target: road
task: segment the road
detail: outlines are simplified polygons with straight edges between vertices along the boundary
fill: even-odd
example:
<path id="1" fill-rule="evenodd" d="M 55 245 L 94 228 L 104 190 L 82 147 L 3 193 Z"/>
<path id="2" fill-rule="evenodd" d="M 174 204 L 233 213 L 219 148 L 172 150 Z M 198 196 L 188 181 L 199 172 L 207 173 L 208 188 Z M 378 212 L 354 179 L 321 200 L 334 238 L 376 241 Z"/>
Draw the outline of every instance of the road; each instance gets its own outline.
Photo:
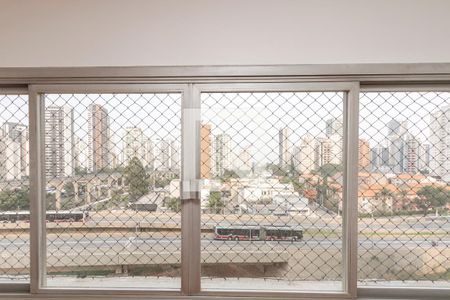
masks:
<path id="1" fill-rule="evenodd" d="M 340 217 L 322 216 L 316 216 L 314 213 L 309 216 L 283 216 L 261 215 L 238 215 L 202 214 L 202 227 L 212 228 L 217 225 L 224 225 L 241 223 L 250 224 L 275 224 L 300 226 L 306 229 L 319 229 L 340 230 L 342 225 L 342 220 Z M 369 218 L 359 219 L 357 228 L 361 231 L 375 231 L 379 230 L 390 231 L 426 230 L 435 231 L 450 232 L 450 218 L 442 217 L 438 218 L 418 216 L 402 216 L 398 217 L 373 219 Z M 111 222 L 118 223 L 160 223 L 168 225 L 177 225 L 181 224 L 181 215 L 170 212 L 138 213 L 131 211 L 113 211 L 105 214 L 101 213 L 91 213 L 91 223 Z"/>
<path id="2" fill-rule="evenodd" d="M 57 250 L 64 251 L 64 250 L 78 252 L 78 249 L 95 249 L 105 251 L 109 251 L 113 248 L 118 249 L 142 248 L 143 249 L 174 248 L 181 249 L 181 240 L 176 237 L 166 237 L 162 238 L 142 237 L 136 236 L 132 237 L 116 236 L 79 236 L 79 237 L 67 235 L 57 236 L 52 235 L 48 238 L 47 247 L 47 251 L 50 253 Z M 257 247 L 266 246 L 276 248 L 296 248 L 301 249 L 330 248 L 341 249 L 342 245 L 342 241 L 336 237 L 327 238 L 323 237 L 315 238 L 307 238 L 299 242 L 253 241 L 217 241 L 209 237 L 201 239 L 202 245 L 202 249 L 213 248 L 219 249 L 227 248 L 244 251 L 250 247 Z M 450 236 L 443 239 L 430 239 L 419 237 L 413 239 L 388 237 L 382 238 L 377 237 L 369 239 L 359 240 L 359 248 L 365 250 L 373 248 L 380 249 L 391 248 L 396 249 L 405 248 L 409 248 L 413 249 L 417 247 L 425 248 L 436 247 L 450 247 Z M 15 237 L 2 237 L 0 240 L 0 249 L 3 251 L 13 252 L 18 251 L 26 253 L 29 246 L 29 240 L 23 237 L 19 238 Z M 432 244 L 437 241 L 437 245 Z"/>

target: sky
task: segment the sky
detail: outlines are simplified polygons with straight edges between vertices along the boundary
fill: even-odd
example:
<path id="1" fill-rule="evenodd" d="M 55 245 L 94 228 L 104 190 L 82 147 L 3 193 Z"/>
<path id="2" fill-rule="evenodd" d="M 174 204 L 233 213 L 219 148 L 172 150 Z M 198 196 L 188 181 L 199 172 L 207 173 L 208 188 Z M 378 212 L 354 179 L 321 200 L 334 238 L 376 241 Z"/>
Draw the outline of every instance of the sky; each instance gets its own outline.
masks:
<path id="1" fill-rule="evenodd" d="M 241 149 L 249 147 L 253 158 L 259 162 L 276 162 L 278 158 L 278 129 L 290 127 L 290 141 L 297 146 L 305 133 L 315 137 L 325 137 L 325 121 L 331 118 L 343 118 L 343 92 L 337 92 L 288 93 L 281 93 L 202 93 L 202 123 L 212 124 L 212 134 L 226 133 L 232 137 L 232 150 L 238 154 Z M 70 105 L 74 110 L 74 134 L 87 142 L 88 122 L 88 106 L 94 103 L 103 105 L 108 111 L 113 142 L 116 144 L 114 151 L 119 154 L 123 146 L 121 142 L 126 127 L 139 127 L 152 139 L 180 140 L 181 94 L 50 94 L 45 97 L 46 106 L 53 105 Z M 415 92 L 407 93 L 400 92 L 386 93 L 367 92 L 360 95 L 360 137 L 369 141 L 372 147 L 381 142 L 386 136 L 386 124 L 393 119 L 400 121 L 408 120 L 410 133 L 417 137 L 423 142 L 427 142 L 429 135 L 428 123 L 430 113 L 450 104 L 450 93 L 419 93 Z M 28 124 L 28 113 L 27 96 L 0 96 L 0 122 L 13 121 Z"/>

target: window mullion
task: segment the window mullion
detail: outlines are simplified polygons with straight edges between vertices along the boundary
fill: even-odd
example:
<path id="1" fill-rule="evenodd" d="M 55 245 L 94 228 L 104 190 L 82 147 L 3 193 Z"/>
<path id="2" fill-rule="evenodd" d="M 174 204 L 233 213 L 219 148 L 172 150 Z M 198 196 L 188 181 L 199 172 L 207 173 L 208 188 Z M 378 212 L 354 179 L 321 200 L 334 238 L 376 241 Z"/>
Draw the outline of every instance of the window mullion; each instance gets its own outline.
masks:
<path id="1" fill-rule="evenodd" d="M 344 158 L 345 156 L 344 166 L 343 213 L 343 244 L 344 290 L 352 297 L 356 297 L 357 287 L 357 237 L 358 233 L 357 224 L 357 209 L 358 205 L 357 201 L 358 191 L 358 152 L 359 106 L 359 85 L 358 83 L 345 94 L 344 109 Z"/>
<path id="2" fill-rule="evenodd" d="M 45 209 L 44 201 L 45 197 L 44 137 L 44 101 L 34 88 L 30 85 L 29 90 L 29 105 L 30 147 L 30 240 L 30 268 L 31 280 L 30 284 L 32 293 L 38 293 L 42 286 L 45 285 L 46 264 Z"/>
<path id="3" fill-rule="evenodd" d="M 181 290 L 182 293 L 188 295 L 200 293 L 200 195 L 198 183 L 200 176 L 200 93 L 195 89 L 194 85 L 190 84 L 183 94 L 182 105 L 182 175 L 181 186 L 182 216 L 181 229 L 182 233 L 181 264 L 182 279 Z"/>

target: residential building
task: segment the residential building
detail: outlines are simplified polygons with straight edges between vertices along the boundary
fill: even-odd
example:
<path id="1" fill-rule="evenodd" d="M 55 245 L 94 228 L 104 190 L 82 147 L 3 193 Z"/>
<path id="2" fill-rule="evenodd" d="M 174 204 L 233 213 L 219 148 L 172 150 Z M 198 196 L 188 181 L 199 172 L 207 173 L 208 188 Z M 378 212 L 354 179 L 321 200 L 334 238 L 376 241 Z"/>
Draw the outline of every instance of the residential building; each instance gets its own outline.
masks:
<path id="1" fill-rule="evenodd" d="M 67 105 L 61 106 L 52 105 L 45 108 L 45 170 L 47 178 L 67 177 L 74 175 L 75 161 L 74 150 L 73 109 Z"/>
<path id="2" fill-rule="evenodd" d="M 212 174 L 211 169 L 211 148 L 212 144 L 211 137 L 211 125 L 209 124 L 203 124 L 202 123 L 201 128 L 200 137 L 201 135 L 200 148 L 201 152 L 200 157 L 200 164 L 201 162 L 200 168 L 201 178 L 208 179 L 210 179 Z"/>
<path id="3" fill-rule="evenodd" d="M 214 135 L 213 148 L 213 175 L 219 177 L 223 175 L 226 170 L 232 170 L 231 151 L 231 137 L 226 134 L 220 134 L 215 136 Z"/>
<path id="4" fill-rule="evenodd" d="M 331 137 L 333 135 L 339 135 L 342 139 L 343 135 L 343 122 L 342 118 L 332 118 L 327 120 L 326 121 L 326 135 L 327 137 Z"/>
<path id="5" fill-rule="evenodd" d="M 4 130 L 0 129 L 0 181 L 9 180 L 16 180 L 20 179 L 22 174 L 21 169 L 21 161 L 20 150 L 21 146 L 20 142 L 15 141 L 11 136 L 7 134 Z"/>
<path id="6" fill-rule="evenodd" d="M 279 166 L 282 167 L 286 168 L 287 166 L 291 164 L 292 148 L 292 146 L 290 140 L 290 129 L 287 127 L 285 127 L 279 130 L 279 161 Z"/>
<path id="7" fill-rule="evenodd" d="M 364 139 L 359 139 L 359 154 L 358 161 L 359 169 L 364 170 L 368 170 L 370 167 L 371 160 L 370 151 L 370 146 L 368 141 Z"/>
<path id="8" fill-rule="evenodd" d="M 19 144 L 19 150 L 20 164 L 19 162 L 20 173 L 19 177 L 25 176 L 29 176 L 29 134 L 28 127 L 23 124 L 15 122 L 5 122 L 2 127 L 3 133 L 11 138 L 11 140 Z"/>
<path id="9" fill-rule="evenodd" d="M 430 143 L 430 170 L 432 175 L 441 177 L 450 183 L 450 105 L 447 105 L 430 114 L 430 122 L 429 127 L 430 131 L 430 135 L 429 139 Z"/>
<path id="10" fill-rule="evenodd" d="M 89 172 L 98 172 L 106 168 L 111 168 L 111 155 L 110 132 L 110 124 L 108 112 L 104 107 L 98 104 L 91 104 L 88 109 L 88 142 Z"/>

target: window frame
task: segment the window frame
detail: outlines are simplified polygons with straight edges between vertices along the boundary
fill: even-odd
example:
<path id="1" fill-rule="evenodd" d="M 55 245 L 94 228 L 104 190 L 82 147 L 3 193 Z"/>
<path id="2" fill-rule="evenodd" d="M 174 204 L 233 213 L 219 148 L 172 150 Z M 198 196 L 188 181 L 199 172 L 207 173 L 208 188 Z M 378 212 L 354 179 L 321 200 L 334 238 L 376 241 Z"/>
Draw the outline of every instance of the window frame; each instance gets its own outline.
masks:
<path id="1" fill-rule="evenodd" d="M 213 66 L 141 67 L 78 67 L 56 68 L 39 67 L 35 68 L 0 68 L 0 91 L 28 91 L 30 111 L 38 112 L 39 104 L 39 89 L 45 87 L 77 84 L 81 87 L 90 89 L 95 84 L 102 86 L 120 86 L 120 92 L 126 92 L 124 86 L 128 86 L 182 85 L 186 102 L 195 107 L 194 99 L 200 99 L 192 84 L 261 83 L 344 82 L 349 81 L 354 82 L 363 91 L 391 91 L 395 90 L 422 91 L 450 90 L 450 63 L 396 64 L 382 64 L 292 65 L 249 66 Z M 45 290 L 39 289 L 39 273 L 35 273 L 40 259 L 39 252 L 31 251 L 30 258 L 33 262 L 29 265 L 33 284 L 14 284 L 0 285 L 0 293 L 26 293 L 30 291 L 29 297 L 42 297 L 46 295 L 65 294 L 74 294 L 79 297 L 85 296 L 100 297 L 105 295 L 158 296 L 169 296 L 162 291 L 124 290 L 97 291 L 84 289 L 69 290 L 65 289 L 54 289 L 55 293 Z M 356 272 L 350 278 L 354 284 L 350 284 L 352 298 L 361 297 L 410 297 L 445 298 L 450 291 L 448 288 L 387 288 L 357 287 Z M 30 189 L 32 172 L 39 174 L 40 169 L 31 169 L 32 160 L 37 166 L 42 158 L 31 151 L 40 147 L 39 140 L 32 141 L 31 130 L 43 132 L 38 123 L 32 129 L 31 118 L 39 118 L 39 113 L 30 116 Z M 38 246 L 39 226 L 42 222 L 35 213 L 39 211 L 38 201 L 32 200 L 31 204 L 32 210 L 30 235 L 31 244 Z M 194 298 L 186 295 L 198 295 L 198 288 L 190 281 L 175 298 Z M 183 185 L 195 186 L 197 180 L 191 176 L 182 179 Z M 296 294 L 297 297 L 305 297 L 330 298 L 325 295 Z M 195 223 L 185 218 L 186 226 L 191 226 L 192 232 L 199 229 Z M 199 139 L 198 132 L 190 131 L 182 136 Z M 187 206 L 192 212 L 197 210 L 195 201 L 187 201 Z M 357 244 L 357 227 L 348 238 Z M 279 297 L 279 293 L 272 295 L 264 292 L 264 298 Z M 228 300 L 232 295 L 221 293 L 216 295 Z M 353 101 L 359 102 L 359 93 L 355 94 Z M 188 266 L 192 272 L 198 263 Z M 33 194 L 33 199 L 37 199 L 40 192 L 34 187 L 39 194 Z M 195 193 L 189 197 L 195 200 Z M 357 252 L 352 259 L 357 260 Z M 16 294 L 17 298 L 24 294 Z M 250 295 L 245 299 L 253 299 Z M 234 296 L 241 296 L 240 292 Z"/>
<path id="2" fill-rule="evenodd" d="M 200 295 L 211 296 L 242 296 L 253 297 L 306 298 L 323 297 L 335 299 L 350 299 L 356 297 L 356 267 L 357 239 L 354 238 L 357 233 L 357 202 L 356 204 L 357 186 L 353 183 L 357 182 L 357 164 L 358 150 L 357 145 L 359 112 L 358 108 L 359 96 L 359 84 L 355 82 L 292 82 L 288 83 L 284 82 L 272 83 L 230 83 L 198 84 L 194 85 L 195 93 L 201 101 L 201 93 L 217 93 L 262 92 L 342 92 L 344 96 L 342 105 L 344 126 L 344 133 L 348 130 L 350 134 L 344 136 L 343 147 L 344 185 L 346 186 L 343 197 L 342 244 L 342 269 L 342 277 L 343 292 L 334 292 L 328 291 L 324 292 L 306 291 L 291 292 L 274 291 L 242 290 L 235 292 L 221 290 L 213 291 L 200 291 Z"/>
<path id="3" fill-rule="evenodd" d="M 30 157 L 30 189 L 32 209 L 30 220 L 31 255 L 30 259 L 31 275 L 30 289 L 32 294 L 45 294 L 49 295 L 89 293 L 95 295 L 120 295 L 125 294 L 181 296 L 184 292 L 181 285 L 179 290 L 163 290 L 148 288 L 131 289 L 121 288 L 77 288 L 49 287 L 45 286 L 46 270 L 46 225 L 45 216 L 46 212 L 45 203 L 45 159 L 45 128 L 44 124 L 45 94 L 52 93 L 100 93 L 177 93 L 181 95 L 181 101 L 180 106 L 182 111 L 188 100 L 187 85 L 183 84 L 150 85 L 142 84 L 100 84 L 86 85 L 74 84 L 52 85 L 29 85 L 30 109 L 30 153 L 34 156 Z M 182 269 L 181 282 L 186 281 L 189 275 L 190 264 L 188 259 L 182 255 L 181 260 Z M 192 215 L 188 214 L 191 204 L 182 200 L 182 217 L 187 224 L 191 223 Z M 188 227 L 182 226 L 182 253 L 188 251 L 190 247 L 185 236 L 190 234 Z M 183 131 L 180 138 L 182 144 L 187 140 Z M 183 152 L 181 160 L 181 165 L 186 160 Z M 180 123 L 182 124 L 184 117 L 182 112 Z M 185 176 L 181 167 L 181 176 Z"/>
<path id="4" fill-rule="evenodd" d="M 30 282 L 13 282 L 11 283 L 0 283 L 0 292 L 30 292 Z M 27 87 L 2 87 L 0 84 L 0 95 L 7 95 L 5 96 L 12 95 L 29 95 Z M 30 264 L 29 272 L 31 280 L 31 262 Z M 30 240 L 31 238 L 31 226 L 29 230 Z M 30 244 L 29 254 L 31 255 L 31 246 Z M 30 117 L 28 114 L 28 120 Z M 32 155 L 29 152 L 28 155 Z M 31 212 L 31 206 L 30 208 L 30 214 Z M 28 104 L 29 106 L 29 99 Z"/>

